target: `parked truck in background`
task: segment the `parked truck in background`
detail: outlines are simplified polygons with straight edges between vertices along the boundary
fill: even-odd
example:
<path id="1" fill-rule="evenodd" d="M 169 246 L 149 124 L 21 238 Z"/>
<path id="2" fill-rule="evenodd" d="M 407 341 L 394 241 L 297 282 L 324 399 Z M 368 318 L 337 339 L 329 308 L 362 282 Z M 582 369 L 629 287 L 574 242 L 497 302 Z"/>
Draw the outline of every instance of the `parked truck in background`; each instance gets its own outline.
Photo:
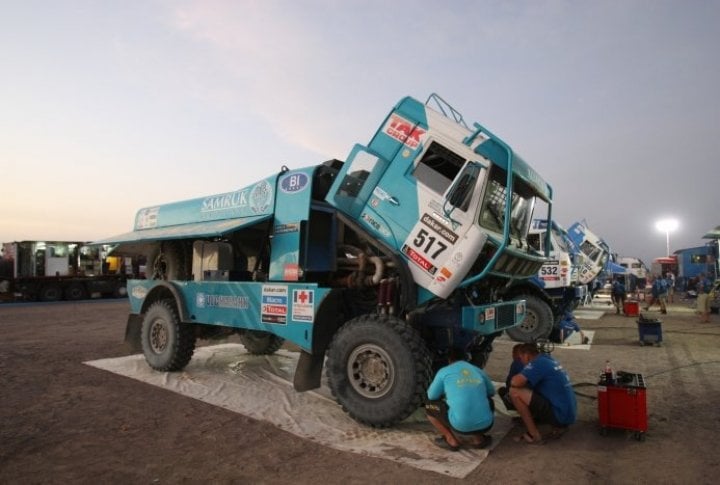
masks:
<path id="1" fill-rule="evenodd" d="M 125 297 L 127 272 L 133 269 L 126 266 L 124 258 L 112 257 L 105 258 L 108 247 L 89 246 L 87 242 L 67 241 L 23 241 L 3 244 L 2 258 L 0 258 L 0 301 L 37 300 L 42 301 L 75 300 L 104 296 Z"/>
<path id="2" fill-rule="evenodd" d="M 462 347 L 480 367 L 488 360 L 494 338 L 522 322 L 526 315 L 525 301 L 500 296 L 509 282 L 535 275 L 547 259 L 528 244 L 527 234 L 536 204 L 551 209 L 552 188 L 502 140 L 477 123 L 469 128 L 460 113 L 434 94 L 424 103 L 407 96 L 395 106 L 367 145 L 355 145 L 345 162 L 334 160 L 301 169 L 282 167 L 279 172 L 242 189 L 201 198 L 139 209 L 133 231 L 97 242 L 116 245 L 114 254 L 147 254 L 147 279 L 128 281 L 130 309 L 125 340 L 141 348 L 150 367 L 162 371 L 181 370 L 191 359 L 196 339 L 236 333 L 251 354 L 272 354 L 287 340 L 301 348 L 294 379 L 295 390 L 304 391 L 319 387 L 324 367 L 332 393 L 348 414 L 360 422 L 377 427 L 389 426 L 409 416 L 422 402 L 434 368 L 444 362 L 449 347 Z"/>
<path id="3" fill-rule="evenodd" d="M 578 280 L 580 284 L 589 285 L 608 267 L 611 255 L 611 251 L 609 245 L 601 238 L 590 230 L 584 222 L 575 222 L 568 228 L 568 236 L 577 253 L 579 253 L 583 256 L 578 271 Z"/>
<path id="4" fill-rule="evenodd" d="M 647 284 L 647 280 L 649 273 L 648 269 L 644 262 L 638 258 L 632 257 L 621 257 L 617 259 L 617 263 L 625 269 L 633 279 L 635 288 L 641 290 L 645 288 Z M 627 291 L 631 291 L 630 287 Z"/>
<path id="5" fill-rule="evenodd" d="M 609 248 L 601 239 L 580 223 L 574 223 L 568 231 L 553 220 L 549 227 L 546 220 L 535 219 L 528 236 L 529 244 L 542 252 L 547 252 L 550 258 L 539 270 L 538 274 L 530 278 L 514 282 L 508 288 L 504 294 L 509 297 L 526 300 L 527 317 L 520 325 L 507 330 L 508 335 L 515 341 L 524 342 L 531 342 L 551 337 L 559 325 L 560 320 L 566 312 L 574 310 L 583 299 L 588 290 L 588 285 L 603 271 L 609 255 Z"/>

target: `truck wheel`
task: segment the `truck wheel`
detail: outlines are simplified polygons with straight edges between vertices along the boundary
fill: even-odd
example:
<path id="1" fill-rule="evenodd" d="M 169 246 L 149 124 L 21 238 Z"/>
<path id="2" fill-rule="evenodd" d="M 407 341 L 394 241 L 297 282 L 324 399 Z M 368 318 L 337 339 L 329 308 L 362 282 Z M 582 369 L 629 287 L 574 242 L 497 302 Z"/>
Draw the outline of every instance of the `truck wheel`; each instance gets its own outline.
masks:
<path id="1" fill-rule="evenodd" d="M 183 244 L 179 242 L 171 242 L 162 244 L 162 251 L 160 245 L 156 245 L 147 256 L 146 271 L 146 278 L 156 280 L 187 280 L 190 272 L 188 269 L 189 263 L 189 257 Z"/>
<path id="2" fill-rule="evenodd" d="M 141 342 L 144 356 L 151 368 L 161 371 L 173 371 L 180 370 L 188 364 L 193 354 L 195 346 L 195 335 L 191 325 L 181 322 L 173 300 L 166 299 L 154 302 L 149 308 L 145 315 L 141 329 Z"/>
<path id="3" fill-rule="evenodd" d="M 66 288 L 64 294 L 66 300 L 81 300 L 86 298 L 86 292 L 84 287 L 80 284 L 72 284 Z"/>
<path id="4" fill-rule="evenodd" d="M 531 295 L 518 295 L 517 298 L 526 300 L 526 309 L 527 313 L 524 321 L 518 326 L 506 330 L 506 332 L 511 339 L 518 342 L 531 343 L 549 336 L 553 328 L 554 317 L 551 309 L 547 303 L 538 297 Z"/>
<path id="5" fill-rule="evenodd" d="M 262 331 L 248 330 L 240 335 L 239 338 L 241 342 L 249 353 L 255 355 L 269 355 L 274 353 L 284 344 L 284 339 L 273 334 Z"/>
<path id="6" fill-rule="evenodd" d="M 39 295 L 39 299 L 45 302 L 56 301 L 60 300 L 62 296 L 62 292 L 59 286 L 55 285 L 47 285 L 42 288 Z"/>
<path id="7" fill-rule="evenodd" d="M 375 427 L 385 427 L 393 425 L 409 416 L 422 404 L 431 376 L 431 358 L 426 346 L 417 332 L 404 321 L 395 317 L 367 314 L 350 320 L 339 329 L 332 340 L 328 353 L 327 374 L 330 390 L 345 412 L 361 423 Z"/>

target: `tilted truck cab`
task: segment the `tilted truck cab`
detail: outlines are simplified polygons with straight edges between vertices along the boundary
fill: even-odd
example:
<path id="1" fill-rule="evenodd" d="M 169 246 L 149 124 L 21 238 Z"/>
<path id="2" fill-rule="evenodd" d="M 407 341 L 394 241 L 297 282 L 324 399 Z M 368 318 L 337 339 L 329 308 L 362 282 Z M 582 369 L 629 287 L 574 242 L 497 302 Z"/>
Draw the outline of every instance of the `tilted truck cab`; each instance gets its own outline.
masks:
<path id="1" fill-rule="evenodd" d="M 389 426 L 405 418 L 421 404 L 435 365 L 442 361 L 449 346 L 462 347 L 478 365 L 484 365 L 496 337 L 525 318 L 525 301 L 499 299 L 500 292 L 511 280 L 533 276 L 547 259 L 527 244 L 528 228 L 538 199 L 551 206 L 552 190 L 534 170 L 497 137 L 478 124 L 467 128 L 459 113 L 434 94 L 424 103 L 406 97 L 394 107 L 367 145 L 355 145 L 345 162 L 334 160 L 312 167 L 291 170 L 284 167 L 276 174 L 237 191 L 140 209 L 132 232 L 97 242 L 117 244 L 116 252 L 148 255 L 148 279 L 128 282 L 131 307 L 126 338 L 142 349 L 149 364 L 157 370 L 180 370 L 190 361 L 196 339 L 236 332 L 250 353 L 273 353 L 286 339 L 302 349 L 293 382 L 299 392 L 318 387 L 324 368 L 334 397 L 355 420 L 374 426 Z"/>

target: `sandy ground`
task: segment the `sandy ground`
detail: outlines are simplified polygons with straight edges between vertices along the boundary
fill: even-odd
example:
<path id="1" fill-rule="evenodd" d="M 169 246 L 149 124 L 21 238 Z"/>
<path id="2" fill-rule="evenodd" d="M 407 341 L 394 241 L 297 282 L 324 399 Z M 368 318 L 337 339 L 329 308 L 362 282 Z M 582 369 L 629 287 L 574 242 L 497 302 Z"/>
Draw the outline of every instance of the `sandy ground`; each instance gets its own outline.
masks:
<path id="1" fill-rule="evenodd" d="M 0 304 L 0 483 L 175 483 L 182 482 L 245 483 L 450 483 L 462 481 L 419 470 L 388 460 L 369 458 L 338 451 L 302 439 L 262 422 L 82 364 L 86 361 L 129 354 L 122 342 L 128 306 L 124 299 L 73 303 Z M 639 346 L 636 319 L 607 313 L 602 319 L 579 320 L 584 328 L 597 330 L 591 350 L 557 348 L 553 354 L 569 371 L 578 395 L 579 420 L 564 437 L 540 447 L 512 441 L 523 430 L 517 426 L 464 481 L 475 483 L 716 483 L 720 470 L 717 448 L 717 433 L 720 428 L 720 317 L 713 315 L 711 324 L 701 324 L 687 304 L 679 303 L 662 316 L 663 346 Z M 649 430 L 644 441 L 637 441 L 631 431 L 613 429 L 603 437 L 598 432 L 596 380 L 607 359 L 618 369 L 645 375 Z M 494 380 L 504 380 L 512 341 L 498 341 L 486 370 Z"/>

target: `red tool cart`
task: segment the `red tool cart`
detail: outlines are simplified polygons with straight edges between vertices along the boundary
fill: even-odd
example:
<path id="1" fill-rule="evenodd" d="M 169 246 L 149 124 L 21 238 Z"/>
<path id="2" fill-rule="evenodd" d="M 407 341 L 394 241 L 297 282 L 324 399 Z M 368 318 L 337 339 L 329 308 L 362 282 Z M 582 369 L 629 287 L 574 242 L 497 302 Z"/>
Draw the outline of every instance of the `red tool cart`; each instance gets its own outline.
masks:
<path id="1" fill-rule="evenodd" d="M 615 379 L 607 381 L 603 375 L 598 386 L 598 409 L 601 434 L 606 435 L 609 428 L 618 428 L 633 431 L 636 439 L 643 442 L 648 428 L 647 421 L 646 388 L 642 374 L 636 374 L 618 371 Z"/>

